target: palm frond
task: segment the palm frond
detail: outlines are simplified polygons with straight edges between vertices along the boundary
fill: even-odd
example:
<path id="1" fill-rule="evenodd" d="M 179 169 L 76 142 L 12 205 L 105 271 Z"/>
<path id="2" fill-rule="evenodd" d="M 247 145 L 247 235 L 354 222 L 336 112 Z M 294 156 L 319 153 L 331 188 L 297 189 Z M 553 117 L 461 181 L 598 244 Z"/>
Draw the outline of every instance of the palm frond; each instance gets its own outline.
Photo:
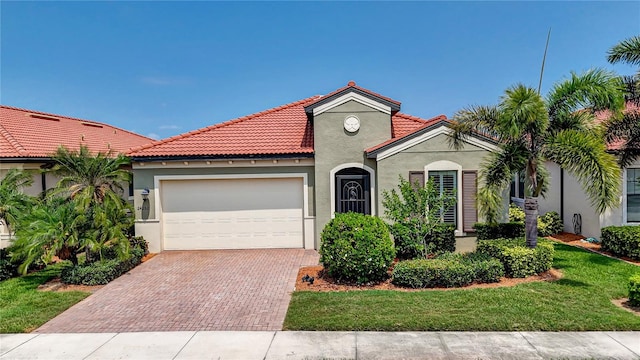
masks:
<path id="1" fill-rule="evenodd" d="M 501 135 L 495 132 L 500 114 L 496 106 L 472 106 L 467 108 L 460 110 L 454 114 L 453 118 L 454 122 L 451 126 L 453 130 L 448 139 L 451 147 L 457 150 L 463 148 L 466 139 L 475 132 L 486 133 L 487 135 L 499 137 Z"/>
<path id="2" fill-rule="evenodd" d="M 558 133 L 548 138 L 543 149 L 543 155 L 546 159 L 554 162 L 577 178 L 594 207 L 600 214 L 607 209 L 618 205 L 620 192 L 620 170 L 613 155 L 607 153 L 604 139 L 592 133 L 569 130 Z"/>
<path id="3" fill-rule="evenodd" d="M 518 84 L 507 89 L 501 99 L 499 107 L 501 114 L 497 125 L 501 133 L 506 134 L 512 139 L 519 138 L 525 134 L 529 136 L 537 136 L 545 132 L 548 126 L 548 114 L 543 100 L 536 90 L 521 84 Z"/>
<path id="4" fill-rule="evenodd" d="M 640 65 L 640 36 L 634 36 L 629 38 L 622 41 L 611 48 L 608 52 L 607 60 L 612 64 L 623 62 L 632 65 Z"/>
<path id="5" fill-rule="evenodd" d="M 624 97 L 623 88 L 621 80 L 615 73 L 600 69 L 592 69 L 580 74 L 572 73 L 570 78 L 554 85 L 547 97 L 547 104 L 551 121 L 554 122 L 557 118 L 561 119 L 568 114 L 579 111 L 589 111 L 593 112 L 606 109 L 610 110 L 614 113 L 619 113 L 624 107 Z"/>

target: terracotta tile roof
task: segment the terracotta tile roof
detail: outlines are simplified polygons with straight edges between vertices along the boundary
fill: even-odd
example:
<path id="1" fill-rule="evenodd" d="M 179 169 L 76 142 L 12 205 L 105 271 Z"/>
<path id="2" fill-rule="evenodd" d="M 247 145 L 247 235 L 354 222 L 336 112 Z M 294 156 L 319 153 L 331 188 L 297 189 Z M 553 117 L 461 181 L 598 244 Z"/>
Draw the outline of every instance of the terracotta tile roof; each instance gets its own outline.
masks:
<path id="1" fill-rule="evenodd" d="M 444 114 L 427 120 L 401 113 L 397 113 L 392 118 L 392 127 L 393 137 L 390 139 L 382 143 L 364 150 L 367 153 L 372 152 L 390 144 L 401 141 L 415 133 L 441 121 L 449 121 Z"/>
<path id="2" fill-rule="evenodd" d="M 606 122 L 610 117 L 612 113 L 608 110 L 604 110 L 602 111 L 596 112 L 596 121 L 598 124 L 602 124 Z M 618 139 L 608 144 L 608 150 L 620 150 L 623 146 L 626 140 L 622 139 Z M 632 102 L 626 102 L 624 112 L 640 112 L 640 106 Z"/>
<path id="3" fill-rule="evenodd" d="M 317 100 L 321 96 L 314 96 L 308 98 L 233 120 L 196 130 L 133 149 L 129 152 L 130 156 L 138 157 L 179 156 L 219 156 L 252 155 L 307 154 L 313 154 L 313 129 L 304 110 L 305 106 Z"/>
<path id="4" fill-rule="evenodd" d="M 324 97 L 318 96 L 308 98 L 250 115 L 222 123 L 203 128 L 132 149 L 127 155 L 135 157 L 228 156 L 261 155 L 313 154 L 313 129 L 304 110 L 305 107 Z M 391 140 L 395 140 L 413 132 L 427 124 L 446 117 L 442 116 L 428 120 L 400 113 L 395 113 L 392 118 L 392 127 Z"/>
<path id="5" fill-rule="evenodd" d="M 88 146 L 90 150 L 97 152 L 108 152 L 110 148 L 117 153 L 125 152 L 131 148 L 152 142 L 152 139 L 118 128 L 102 123 L 41 112 L 0 105 L 0 158 L 26 158 L 33 157 L 37 158 L 48 157 L 55 152 L 61 144 L 71 149 L 78 149 L 81 144 Z"/>

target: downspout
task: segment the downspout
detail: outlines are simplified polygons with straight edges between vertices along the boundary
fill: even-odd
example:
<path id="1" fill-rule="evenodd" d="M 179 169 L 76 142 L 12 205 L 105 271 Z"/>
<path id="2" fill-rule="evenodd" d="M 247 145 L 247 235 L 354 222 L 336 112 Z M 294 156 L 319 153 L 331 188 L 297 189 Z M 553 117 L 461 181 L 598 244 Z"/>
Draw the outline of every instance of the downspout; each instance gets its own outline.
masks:
<path id="1" fill-rule="evenodd" d="M 42 172 L 41 175 L 42 193 L 44 194 L 47 189 L 46 180 L 46 173 L 44 172 Z"/>

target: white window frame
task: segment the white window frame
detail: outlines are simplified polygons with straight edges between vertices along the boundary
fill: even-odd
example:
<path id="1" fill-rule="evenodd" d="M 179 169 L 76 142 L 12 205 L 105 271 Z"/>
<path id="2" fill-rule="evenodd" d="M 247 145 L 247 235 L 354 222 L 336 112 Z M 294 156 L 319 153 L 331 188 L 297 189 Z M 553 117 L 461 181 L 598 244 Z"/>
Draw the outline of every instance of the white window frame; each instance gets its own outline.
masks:
<path id="1" fill-rule="evenodd" d="M 457 175 L 456 194 L 456 201 L 457 211 L 456 226 L 455 235 L 461 235 L 464 233 L 462 227 L 462 201 L 461 197 L 462 193 L 462 172 L 463 168 L 460 164 L 447 160 L 441 160 L 427 164 L 424 168 L 425 174 L 425 181 L 428 181 L 429 177 L 429 171 L 456 171 Z"/>
<path id="2" fill-rule="evenodd" d="M 623 187 L 622 196 L 622 211 L 623 219 L 622 223 L 625 225 L 640 226 L 640 222 L 628 222 L 628 214 L 627 205 L 628 201 L 627 183 L 628 169 L 640 170 L 640 167 L 631 167 L 629 168 L 624 168 L 622 178 L 622 189 Z"/>

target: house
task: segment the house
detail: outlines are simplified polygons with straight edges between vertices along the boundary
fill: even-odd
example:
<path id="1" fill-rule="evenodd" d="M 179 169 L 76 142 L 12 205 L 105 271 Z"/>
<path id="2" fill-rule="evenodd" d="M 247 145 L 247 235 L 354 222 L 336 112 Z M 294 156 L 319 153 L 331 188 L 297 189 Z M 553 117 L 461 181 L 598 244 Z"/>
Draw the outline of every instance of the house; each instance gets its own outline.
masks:
<path id="1" fill-rule="evenodd" d="M 134 176 L 134 205 L 136 209 L 136 233 L 149 241 L 151 252 L 180 249 L 319 248 L 320 234 L 324 226 L 337 213 L 350 211 L 383 216 L 382 193 L 397 187 L 399 176 L 422 182 L 432 178 L 441 192 L 455 190 L 458 204 L 444 215 L 445 221 L 455 225 L 457 235 L 464 236 L 478 219 L 475 204 L 479 163 L 496 146 L 493 140 L 480 134 L 471 137 L 462 151 L 454 151 L 447 143 L 450 121 L 442 115 L 427 119 L 400 113 L 401 103 L 351 83 L 325 96 L 315 96 L 135 148 L 130 151 Z"/>
<path id="2" fill-rule="evenodd" d="M 564 223 L 564 231 L 581 234 L 587 237 L 594 237 L 599 239 L 601 235 L 601 228 L 614 225 L 640 225 L 640 158 L 632 164 L 626 168 L 622 169 L 622 175 L 619 182 L 621 195 L 618 207 L 606 210 L 603 214 L 598 214 L 593 207 L 578 180 L 555 164 L 547 162 L 545 165 L 551 174 L 551 183 L 546 198 L 539 200 L 539 211 L 541 215 L 549 211 L 555 211 L 559 213 Z M 596 113 L 597 122 L 601 123 L 608 119 L 609 113 L 605 111 Z M 618 141 L 608 144 L 608 150 L 613 153 L 620 149 L 622 142 Z M 639 107 L 628 102 L 625 111 L 640 111 Z M 512 186 L 512 195 L 514 186 Z"/>
<path id="3" fill-rule="evenodd" d="M 59 146 L 63 145 L 70 149 L 78 149 L 81 145 L 85 145 L 91 150 L 97 152 L 107 152 L 111 150 L 115 153 L 123 153 L 130 149 L 153 141 L 152 139 L 102 123 L 58 115 L 0 105 L 0 179 L 4 177 L 9 170 L 15 168 L 33 171 L 33 185 L 24 191 L 28 194 L 35 196 L 46 190 L 56 186 L 57 180 L 54 175 L 40 171 L 51 165 L 51 156 Z M 8 233 L 0 222 L 0 248 L 7 245 Z"/>

